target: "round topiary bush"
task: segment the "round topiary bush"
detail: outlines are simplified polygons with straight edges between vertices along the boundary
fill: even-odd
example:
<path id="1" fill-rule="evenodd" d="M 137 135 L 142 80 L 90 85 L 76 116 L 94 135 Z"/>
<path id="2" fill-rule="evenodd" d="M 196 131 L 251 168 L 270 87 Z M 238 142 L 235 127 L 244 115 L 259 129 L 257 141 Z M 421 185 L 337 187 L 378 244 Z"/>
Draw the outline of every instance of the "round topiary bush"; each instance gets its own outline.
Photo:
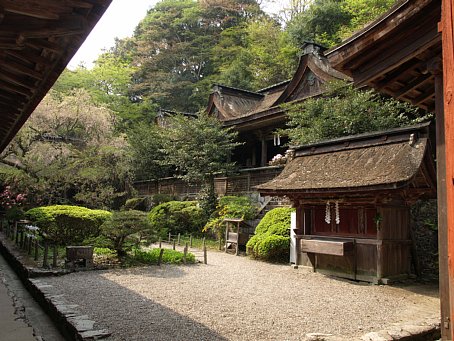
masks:
<path id="1" fill-rule="evenodd" d="M 47 239 L 60 245 L 68 245 L 82 243 L 83 240 L 90 237 L 98 236 L 100 232 L 100 226 L 111 216 L 110 212 L 102 210 L 94 210 L 83 207 L 64 205 L 56 205 L 52 206 L 46 206 L 34 208 L 25 213 L 26 217 L 40 228 L 40 233 Z"/>
<path id="2" fill-rule="evenodd" d="M 165 236 L 168 233 L 176 234 L 181 233 L 183 234 L 188 233 L 196 233 L 200 232 L 205 223 L 204 215 L 202 209 L 198 206 L 196 201 L 171 201 L 169 202 L 163 203 L 153 208 L 148 215 L 149 220 L 153 230 L 160 231 L 161 236 Z"/>
<path id="3" fill-rule="evenodd" d="M 288 261 L 290 244 L 289 230 L 291 222 L 291 217 L 292 208 L 275 208 L 267 213 L 256 228 L 255 234 L 248 242 L 246 246 L 247 253 L 253 257 L 270 261 L 281 262 Z"/>

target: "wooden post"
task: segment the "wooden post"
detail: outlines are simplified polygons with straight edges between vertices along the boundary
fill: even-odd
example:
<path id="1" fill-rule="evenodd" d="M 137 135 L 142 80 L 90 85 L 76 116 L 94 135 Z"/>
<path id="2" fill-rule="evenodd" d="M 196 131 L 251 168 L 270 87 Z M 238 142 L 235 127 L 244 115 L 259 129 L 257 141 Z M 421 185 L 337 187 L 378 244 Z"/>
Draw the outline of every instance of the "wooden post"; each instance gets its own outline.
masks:
<path id="1" fill-rule="evenodd" d="M 171 242 L 171 233 L 169 232 L 168 237 L 168 241 L 170 245 Z"/>
<path id="2" fill-rule="evenodd" d="M 159 239 L 159 246 L 160 250 L 162 246 L 162 241 L 160 237 Z"/>
<path id="3" fill-rule="evenodd" d="M 447 225 L 440 228 L 446 229 L 447 241 L 447 250 L 448 258 L 445 264 L 448 276 L 448 296 L 442 292 L 441 301 L 449 302 L 450 307 L 450 320 L 443 319 L 441 322 L 443 339 L 454 339 L 454 328 L 451 327 L 454 320 L 454 73 L 454 8 L 452 0 L 442 0 L 442 34 L 443 56 L 444 104 L 445 153 L 446 171 L 445 175 L 446 183 L 446 200 L 445 204 L 447 209 Z M 449 332 L 443 331 L 448 328 Z"/>
<path id="4" fill-rule="evenodd" d="M 16 221 L 15 223 L 14 236 L 15 240 L 15 244 L 18 244 L 19 242 L 19 231 L 18 226 Z"/>
<path id="5" fill-rule="evenodd" d="M 227 248 L 228 244 L 227 246 L 228 234 L 229 226 L 229 222 L 226 222 L 225 238 L 225 253 L 227 253 Z"/>
<path id="6" fill-rule="evenodd" d="M 39 243 L 37 238 L 35 238 L 34 249 L 34 260 L 36 261 L 38 260 L 39 252 Z"/>
<path id="7" fill-rule="evenodd" d="M 177 243 L 179 247 L 181 244 L 180 245 L 180 240 L 181 236 L 179 232 L 177 237 L 178 239 Z"/>
<path id="8" fill-rule="evenodd" d="M 160 266 L 162 262 L 163 252 L 164 254 L 164 249 L 161 248 L 160 251 L 158 259 L 158 264 L 156 265 Z"/>
<path id="9" fill-rule="evenodd" d="M 183 255 L 183 263 L 186 264 L 187 260 L 186 256 L 187 257 L 188 248 L 188 244 L 187 242 L 184 248 Z"/>
<path id="10" fill-rule="evenodd" d="M 31 255 L 32 251 L 33 240 L 33 236 L 31 235 L 30 234 L 28 241 L 28 245 L 27 247 L 28 251 L 28 255 Z"/>
<path id="11" fill-rule="evenodd" d="M 222 249 L 222 238 L 220 234 L 219 236 L 219 251 L 223 250 Z"/>
<path id="12" fill-rule="evenodd" d="M 58 250 L 56 245 L 53 245 L 53 256 L 52 267 L 55 268 L 57 267 L 57 260 L 58 254 Z"/>
<path id="13" fill-rule="evenodd" d="M 264 134 L 261 139 L 261 162 L 260 166 L 263 167 L 267 165 L 267 142 Z"/>
<path id="14" fill-rule="evenodd" d="M 204 264 L 207 264 L 207 249 L 205 239 L 204 237 L 203 242 L 203 252 L 204 260 Z"/>
<path id="15" fill-rule="evenodd" d="M 48 246 L 47 242 L 45 242 L 44 247 L 43 264 L 43 268 L 47 268 L 48 266 Z"/>
<path id="16" fill-rule="evenodd" d="M 173 239 L 173 250 L 176 250 L 176 241 L 177 240 Z"/>

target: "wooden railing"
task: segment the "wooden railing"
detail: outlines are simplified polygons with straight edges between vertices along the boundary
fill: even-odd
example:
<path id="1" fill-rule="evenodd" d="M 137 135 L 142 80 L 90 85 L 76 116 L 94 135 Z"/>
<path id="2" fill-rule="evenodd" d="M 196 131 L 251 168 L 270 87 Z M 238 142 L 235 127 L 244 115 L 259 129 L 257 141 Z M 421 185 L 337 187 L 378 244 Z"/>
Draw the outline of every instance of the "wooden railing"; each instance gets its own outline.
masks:
<path id="1" fill-rule="evenodd" d="M 283 166 L 270 166 L 266 167 L 254 168 L 240 170 L 236 175 L 225 177 L 215 177 L 215 190 L 218 195 L 229 195 L 250 193 L 255 191 L 255 186 L 262 184 L 271 180 L 281 173 Z M 162 178 L 164 179 L 142 181 L 136 182 L 134 185 L 140 196 L 160 194 L 165 194 L 183 197 L 194 198 L 201 189 L 201 184 L 189 184 L 180 179 L 174 178 Z"/>
<path id="2" fill-rule="evenodd" d="M 26 252 L 29 256 L 33 256 L 34 260 L 38 263 L 40 256 L 42 257 L 42 263 L 40 263 L 43 268 L 56 268 L 58 265 L 58 250 L 57 245 L 51 244 L 45 241 L 40 241 L 37 234 L 37 230 L 29 227 L 30 222 L 22 221 L 17 221 L 10 224 L 4 224 L 3 221 L 0 225 L 0 231 L 5 233 L 5 236 L 16 244 L 16 246 Z M 50 267 L 49 261 L 50 251 L 52 258 L 52 264 Z M 41 249 L 41 256 L 40 254 Z"/>

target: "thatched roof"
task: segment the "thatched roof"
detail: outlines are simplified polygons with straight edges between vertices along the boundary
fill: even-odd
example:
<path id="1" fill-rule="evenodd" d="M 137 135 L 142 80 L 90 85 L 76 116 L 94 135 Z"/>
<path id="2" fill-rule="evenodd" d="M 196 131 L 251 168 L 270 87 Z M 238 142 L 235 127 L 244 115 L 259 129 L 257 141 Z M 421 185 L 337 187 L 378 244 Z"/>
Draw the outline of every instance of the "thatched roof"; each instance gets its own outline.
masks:
<path id="1" fill-rule="evenodd" d="M 296 157 L 286 165 L 282 173 L 271 181 L 256 187 L 260 192 L 284 195 L 294 193 L 304 193 L 364 191 L 402 188 L 410 185 L 422 170 L 428 174 L 420 174 L 428 180 L 423 184 L 418 182 L 417 186 L 425 187 L 429 191 L 433 191 L 435 173 L 433 167 L 422 166 L 426 157 L 431 160 L 428 136 L 428 124 L 408 128 L 391 130 L 386 132 L 359 135 L 300 147 L 295 150 Z M 432 171 L 425 169 L 431 167 Z"/>
<path id="2" fill-rule="evenodd" d="M 267 120 L 271 122 L 279 121 L 283 122 L 285 119 L 285 112 L 281 109 L 280 105 L 284 103 L 299 101 L 315 96 L 320 95 L 323 91 L 323 84 L 329 80 L 338 79 L 346 79 L 346 76 L 332 68 L 327 60 L 323 55 L 323 48 L 315 44 L 307 44 L 304 49 L 299 65 L 292 79 L 285 81 L 255 92 L 248 91 L 217 84 L 213 87 L 213 91 L 209 98 L 208 106 L 206 110 L 209 114 L 214 115 L 226 126 L 236 126 L 237 128 L 251 126 L 262 125 L 262 121 Z"/>
<path id="3" fill-rule="evenodd" d="M 75 0 L 67 1 L 45 0 L 36 1 L 26 0 L 0 1 L 0 152 L 4 149 L 20 128 L 59 76 L 111 2 L 111 0 Z"/>

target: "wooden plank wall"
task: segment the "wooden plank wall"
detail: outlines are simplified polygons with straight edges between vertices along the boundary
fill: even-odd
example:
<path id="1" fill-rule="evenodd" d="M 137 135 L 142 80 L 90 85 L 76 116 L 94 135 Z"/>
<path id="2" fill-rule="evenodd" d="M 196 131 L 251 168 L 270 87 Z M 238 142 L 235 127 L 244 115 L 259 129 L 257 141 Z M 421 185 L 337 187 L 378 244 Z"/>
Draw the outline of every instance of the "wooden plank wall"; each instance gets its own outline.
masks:
<path id="1" fill-rule="evenodd" d="M 443 58 L 444 92 L 445 133 L 446 161 L 446 180 L 447 200 L 446 204 L 447 208 L 448 259 L 449 297 L 441 297 L 441 300 L 448 300 L 450 303 L 450 335 L 443 335 L 443 340 L 454 339 L 454 328 L 451 327 L 454 320 L 454 6 L 451 0 L 443 0 L 442 5 L 442 28 Z M 442 321 L 443 324 L 449 321 Z"/>

